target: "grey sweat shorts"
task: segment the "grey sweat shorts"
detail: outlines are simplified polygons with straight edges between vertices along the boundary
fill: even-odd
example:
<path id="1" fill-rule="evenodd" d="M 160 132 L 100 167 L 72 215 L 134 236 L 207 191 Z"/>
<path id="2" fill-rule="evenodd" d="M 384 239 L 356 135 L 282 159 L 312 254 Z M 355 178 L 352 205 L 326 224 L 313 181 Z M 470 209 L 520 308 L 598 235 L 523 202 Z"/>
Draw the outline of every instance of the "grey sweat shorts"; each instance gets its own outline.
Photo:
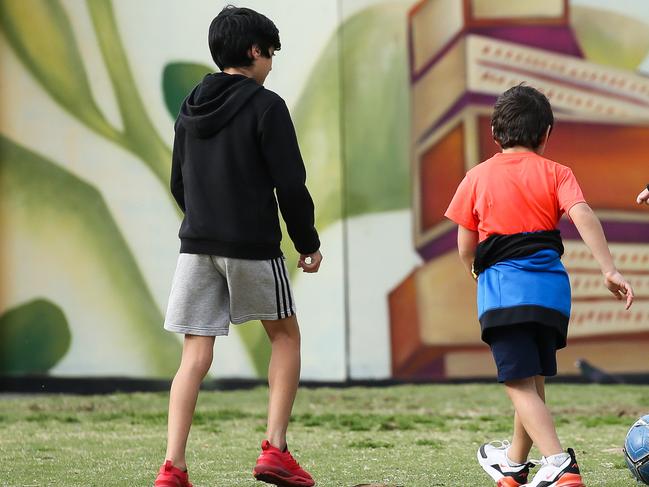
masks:
<path id="1" fill-rule="evenodd" d="M 295 315 L 295 303 L 283 257 L 270 260 L 246 260 L 207 255 L 181 253 L 179 257 L 172 285 L 164 326 L 168 331 L 186 334 L 206 336 L 223 336 L 228 334 L 230 323 L 239 324 L 254 320 L 276 320 Z"/>

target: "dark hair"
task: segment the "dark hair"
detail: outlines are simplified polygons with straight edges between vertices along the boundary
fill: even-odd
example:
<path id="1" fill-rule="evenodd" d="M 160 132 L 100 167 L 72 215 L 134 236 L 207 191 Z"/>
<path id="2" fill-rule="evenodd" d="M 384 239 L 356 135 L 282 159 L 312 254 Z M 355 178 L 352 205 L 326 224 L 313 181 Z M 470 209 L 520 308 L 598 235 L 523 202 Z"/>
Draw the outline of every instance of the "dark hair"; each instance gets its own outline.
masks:
<path id="1" fill-rule="evenodd" d="M 246 8 L 238 8 L 229 4 L 213 20 L 209 29 L 208 42 L 212 57 L 218 67 L 222 70 L 229 67 L 243 67 L 252 65 L 252 60 L 248 53 L 253 45 L 257 45 L 264 57 L 271 57 L 270 47 L 277 51 L 281 48 L 278 30 L 274 23 L 265 16 L 253 10 Z"/>
<path id="2" fill-rule="evenodd" d="M 491 122 L 493 129 L 493 137 L 503 149 L 516 146 L 521 146 L 536 149 L 541 145 L 548 126 L 552 127 L 554 123 L 553 113 L 549 100 L 542 93 L 535 89 L 521 84 L 509 89 L 499 96 L 495 104 Z"/>

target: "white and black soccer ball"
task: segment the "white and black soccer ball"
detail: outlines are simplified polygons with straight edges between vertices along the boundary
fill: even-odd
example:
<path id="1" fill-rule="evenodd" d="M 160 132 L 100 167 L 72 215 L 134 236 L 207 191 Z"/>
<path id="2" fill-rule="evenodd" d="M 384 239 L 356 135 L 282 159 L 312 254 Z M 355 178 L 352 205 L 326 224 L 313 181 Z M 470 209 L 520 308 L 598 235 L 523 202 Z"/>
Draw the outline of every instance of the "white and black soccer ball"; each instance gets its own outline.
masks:
<path id="1" fill-rule="evenodd" d="M 624 454 L 627 465 L 635 478 L 640 482 L 649 485 L 649 415 L 646 415 L 637 420 L 628 432 L 625 441 Z"/>

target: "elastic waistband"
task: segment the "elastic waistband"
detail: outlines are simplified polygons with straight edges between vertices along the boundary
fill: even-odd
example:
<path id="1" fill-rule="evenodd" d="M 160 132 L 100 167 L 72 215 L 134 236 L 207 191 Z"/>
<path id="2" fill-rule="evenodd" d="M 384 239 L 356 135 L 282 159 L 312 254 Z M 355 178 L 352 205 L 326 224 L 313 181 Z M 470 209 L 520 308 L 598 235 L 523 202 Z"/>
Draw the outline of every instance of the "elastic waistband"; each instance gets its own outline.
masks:
<path id="1" fill-rule="evenodd" d="M 212 255 L 234 258 L 254 260 L 266 260 L 283 256 L 279 243 L 275 244 L 242 243 L 224 242 L 212 240 L 181 238 L 181 242 L 180 253 Z"/>

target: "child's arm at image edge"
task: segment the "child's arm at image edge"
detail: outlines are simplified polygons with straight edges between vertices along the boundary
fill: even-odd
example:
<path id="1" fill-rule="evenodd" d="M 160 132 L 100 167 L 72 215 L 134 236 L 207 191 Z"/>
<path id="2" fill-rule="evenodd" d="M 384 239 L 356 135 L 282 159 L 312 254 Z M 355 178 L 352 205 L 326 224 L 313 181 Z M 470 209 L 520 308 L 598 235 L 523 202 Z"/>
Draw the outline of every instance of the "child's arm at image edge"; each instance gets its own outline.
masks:
<path id="1" fill-rule="evenodd" d="M 475 279 L 472 269 L 475 256 L 476 247 L 478 243 L 479 237 L 478 232 L 466 228 L 461 225 L 458 225 L 458 235 L 457 239 L 458 251 L 463 264 L 471 276 Z"/>
<path id="2" fill-rule="evenodd" d="M 181 146 L 182 142 L 179 137 L 178 131 L 176 131 L 172 153 L 172 165 L 170 183 L 171 192 L 179 207 L 185 213 L 184 185 L 182 175 L 182 161 Z"/>
<path id="3" fill-rule="evenodd" d="M 574 223 L 585 244 L 589 247 L 593 256 L 598 263 L 604 276 L 606 286 L 619 301 L 626 297 L 626 309 L 629 309 L 633 301 L 634 296 L 632 287 L 620 273 L 616 268 L 611 254 L 600 222 L 588 204 L 582 202 L 576 204 L 569 209 L 569 216 Z"/>

